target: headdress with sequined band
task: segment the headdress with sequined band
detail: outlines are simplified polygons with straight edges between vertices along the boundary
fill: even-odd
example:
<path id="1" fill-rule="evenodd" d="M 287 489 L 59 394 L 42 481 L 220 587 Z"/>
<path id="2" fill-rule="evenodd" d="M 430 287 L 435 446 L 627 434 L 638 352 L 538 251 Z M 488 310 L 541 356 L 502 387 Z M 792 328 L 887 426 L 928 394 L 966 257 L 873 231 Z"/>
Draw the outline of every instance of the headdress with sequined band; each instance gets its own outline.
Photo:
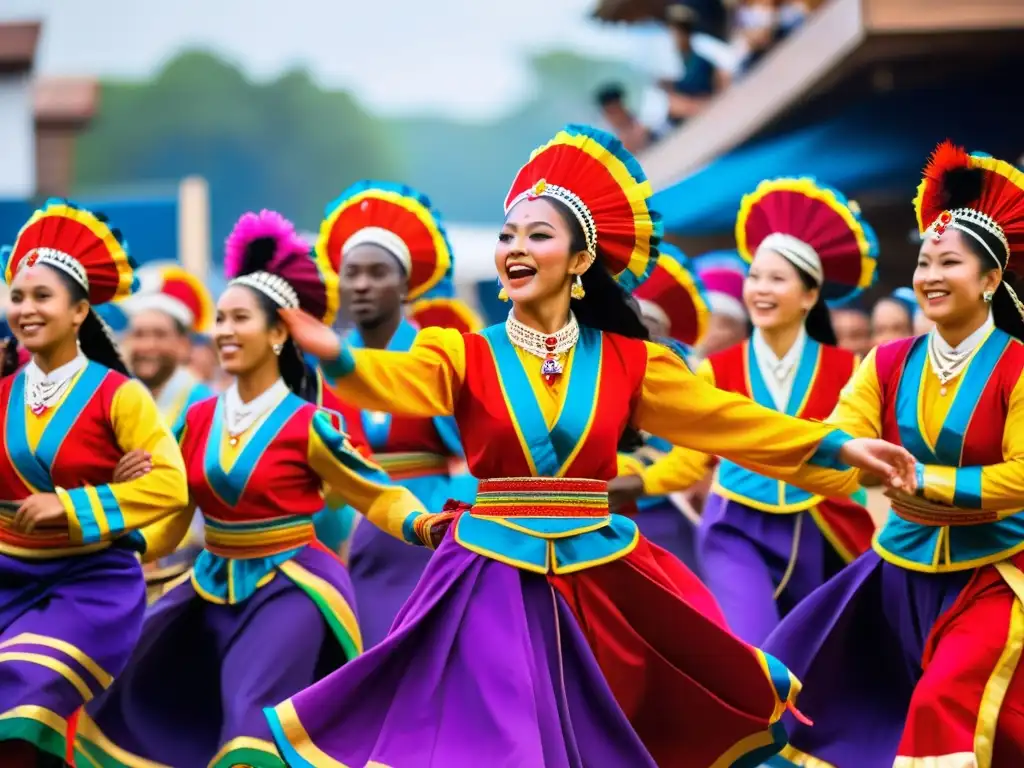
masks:
<path id="1" fill-rule="evenodd" d="M 331 266 L 311 254 L 308 245 L 296 232 L 291 222 L 276 212 L 264 210 L 259 213 L 247 213 L 240 218 L 226 242 L 225 271 L 231 285 L 244 285 L 265 295 L 281 308 L 291 309 L 300 308 L 329 325 L 333 322 L 338 306 L 338 275 Z"/>
<path id="2" fill-rule="evenodd" d="M 528 163 L 518 172 L 505 200 L 505 215 L 521 200 L 542 197 L 557 200 L 566 206 L 579 224 L 585 236 L 586 248 L 592 262 L 600 255 L 604 265 L 626 290 L 632 291 L 647 277 L 654 266 L 662 233 L 661 218 L 647 206 L 653 190 L 641 166 L 615 136 L 588 126 L 568 125 L 546 144 L 534 150 Z"/>
<path id="3" fill-rule="evenodd" d="M 170 316 L 190 333 L 206 333 L 211 330 L 215 312 L 214 302 L 207 288 L 199 278 L 175 263 L 149 263 L 138 270 L 139 289 L 134 295 L 122 302 L 123 308 L 129 316 L 148 310 L 157 310 Z"/>
<path id="4" fill-rule="evenodd" d="M 956 229 L 979 244 L 1001 270 L 1024 276 L 1024 174 L 1011 164 L 982 154 L 971 154 L 947 140 L 937 147 L 928 162 L 914 202 L 920 233 L 939 239 L 950 229 Z M 1019 311 L 1024 317 L 1024 307 L 1010 286 L 1003 282 Z"/>
<path id="5" fill-rule="evenodd" d="M 634 297 L 639 301 L 642 313 L 655 315 L 668 329 L 668 336 L 689 346 L 698 344 L 706 331 L 711 311 L 703 284 L 694 271 L 690 260 L 675 246 L 663 242 L 660 246 L 657 262 L 649 278 L 634 291 Z"/>
<path id="6" fill-rule="evenodd" d="M 759 250 L 770 250 L 778 253 L 811 277 L 821 289 L 822 296 L 832 307 L 848 301 L 873 284 L 876 277 L 878 246 L 874 231 L 861 217 L 859 207 L 836 190 L 807 177 L 766 180 L 742 199 L 735 230 L 738 252 L 749 264 Z"/>
<path id="7" fill-rule="evenodd" d="M 339 274 L 346 253 L 359 245 L 372 244 L 382 248 L 394 256 L 406 274 L 408 282 L 408 300 L 413 301 L 437 285 L 449 271 L 452 263 L 452 250 L 440 215 L 425 195 L 407 186 L 383 181 L 364 180 L 352 185 L 327 206 L 315 248 L 319 259 L 328 261 Z"/>
<path id="8" fill-rule="evenodd" d="M 484 322 L 477 312 L 465 302 L 457 297 L 454 285 L 450 278 L 446 278 L 442 282 L 408 307 L 407 313 L 408 319 L 420 328 L 435 327 L 456 329 L 462 333 L 469 333 L 481 330 L 484 326 Z"/>
<path id="9" fill-rule="evenodd" d="M 5 282 L 9 285 L 19 270 L 41 264 L 59 270 L 73 279 L 85 292 L 91 305 L 96 306 L 129 296 L 136 289 L 135 266 L 120 230 L 111 227 L 103 215 L 91 212 L 65 200 L 51 199 L 40 209 L 36 211 L 22 228 L 12 248 L 0 253 L 0 264 Z"/>
<path id="10" fill-rule="evenodd" d="M 703 283 L 711 314 L 723 315 L 741 321 L 746 321 L 748 317 L 743 300 L 743 286 L 747 271 L 747 265 L 735 250 L 711 251 L 694 259 L 693 264 L 696 273 Z"/>

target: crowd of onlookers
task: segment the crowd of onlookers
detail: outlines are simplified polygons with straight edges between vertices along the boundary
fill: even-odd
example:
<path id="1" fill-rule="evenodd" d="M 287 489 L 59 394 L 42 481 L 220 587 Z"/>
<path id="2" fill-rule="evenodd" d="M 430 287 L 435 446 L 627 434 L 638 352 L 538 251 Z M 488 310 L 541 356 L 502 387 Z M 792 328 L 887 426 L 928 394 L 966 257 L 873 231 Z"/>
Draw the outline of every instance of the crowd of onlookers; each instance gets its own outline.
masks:
<path id="1" fill-rule="evenodd" d="M 878 299 L 870 309 L 860 302 L 831 311 L 832 322 L 839 346 L 863 356 L 875 346 L 898 339 L 927 333 L 932 325 L 919 310 L 912 288 L 899 288 L 891 294 Z"/>
<path id="2" fill-rule="evenodd" d="M 679 77 L 660 79 L 648 94 L 658 94 L 647 105 L 630 107 L 625 89 L 615 83 L 604 86 L 596 93 L 597 102 L 608 125 L 632 152 L 641 151 L 669 131 L 705 109 L 713 97 L 750 71 L 772 47 L 794 31 L 823 0 L 675 0 L 666 5 L 663 21 L 672 36 L 679 59 Z"/>

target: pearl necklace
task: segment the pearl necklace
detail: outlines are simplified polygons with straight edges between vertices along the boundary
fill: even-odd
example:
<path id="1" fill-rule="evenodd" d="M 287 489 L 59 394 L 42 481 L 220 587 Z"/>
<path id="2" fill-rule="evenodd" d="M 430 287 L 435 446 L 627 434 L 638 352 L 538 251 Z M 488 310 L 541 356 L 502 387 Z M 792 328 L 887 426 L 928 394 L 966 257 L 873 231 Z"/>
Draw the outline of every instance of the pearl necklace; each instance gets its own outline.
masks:
<path id="1" fill-rule="evenodd" d="M 543 360 L 541 374 L 548 384 L 552 385 L 564 371 L 562 359 L 576 344 L 579 338 L 579 326 L 574 315 L 570 312 L 568 323 L 553 334 L 545 334 L 535 330 L 517 320 L 511 311 L 506 322 L 506 332 L 511 343 L 520 349 Z"/>
<path id="2" fill-rule="evenodd" d="M 46 374 L 32 361 L 25 367 L 25 404 L 35 416 L 40 416 L 59 402 L 69 388 L 75 376 L 87 363 L 85 356 L 80 353 L 71 361 Z"/>
<path id="3" fill-rule="evenodd" d="M 985 338 L 992 323 L 991 315 L 986 323 L 973 333 L 956 348 L 952 347 L 939 338 L 937 330 L 933 330 L 929 335 L 927 352 L 930 365 L 940 383 L 940 396 L 945 396 L 947 392 L 947 384 L 962 373 L 969 363 L 973 353 Z"/>
<path id="4" fill-rule="evenodd" d="M 225 394 L 225 405 L 226 427 L 231 447 L 237 446 L 241 436 L 251 428 L 282 401 L 289 391 L 287 386 L 281 378 L 271 387 L 252 400 L 247 403 L 242 403 L 236 384 L 232 384 Z"/>

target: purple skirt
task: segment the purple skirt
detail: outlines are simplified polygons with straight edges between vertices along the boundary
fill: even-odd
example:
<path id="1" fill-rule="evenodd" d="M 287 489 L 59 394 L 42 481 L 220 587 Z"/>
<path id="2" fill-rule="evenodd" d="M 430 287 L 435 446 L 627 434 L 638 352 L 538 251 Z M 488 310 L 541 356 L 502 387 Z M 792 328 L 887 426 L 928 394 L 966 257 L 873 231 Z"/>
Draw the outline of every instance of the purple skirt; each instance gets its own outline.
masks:
<path id="1" fill-rule="evenodd" d="M 927 639 L 937 618 L 951 607 L 974 572 L 968 571 L 938 574 L 912 572 L 882 560 L 875 552 L 869 550 L 793 610 L 767 640 L 763 649 L 783 662 L 804 684 L 799 708 L 815 724 L 811 728 L 789 719 L 790 744 L 781 753 L 792 760 L 777 765 L 804 765 L 808 755 L 840 768 L 891 768 L 896 757 L 913 690 L 921 676 L 921 662 Z"/>
<path id="2" fill-rule="evenodd" d="M 412 593 L 432 553 L 426 548 L 409 545 L 362 519 L 356 526 L 352 536 L 349 570 L 357 602 L 363 639 L 366 648 L 370 648 L 384 639 L 403 605 Z"/>
<path id="3" fill-rule="evenodd" d="M 280 568 L 271 581 L 241 605 L 211 604 L 197 595 L 189 579 L 178 584 L 152 605 L 146 617 L 142 637 L 126 669 L 109 691 L 89 705 L 79 724 L 76 748 L 80 765 L 136 765 L 141 759 L 171 766 L 190 767 L 248 765 L 257 768 L 277 768 L 283 765 L 262 712 L 336 669 L 361 648 L 358 630 L 353 623 L 351 586 L 344 567 L 332 554 L 310 545 Z"/>
<path id="4" fill-rule="evenodd" d="M 63 758 L 68 718 L 86 702 L 102 692 L 124 668 L 139 637 L 145 609 L 145 585 L 140 564 L 132 552 L 113 548 L 90 554 L 51 560 L 26 560 L 0 555 L 0 741 L 20 740 L 30 742 L 43 751 Z"/>
<path id="5" fill-rule="evenodd" d="M 277 743 L 288 765 L 297 768 L 331 765 L 460 768 L 474 766 L 569 768 L 656 768 L 612 694 L 571 611 L 543 577 L 471 553 L 448 536 L 438 549 L 388 637 L 354 661 L 266 713 Z"/>
<path id="6" fill-rule="evenodd" d="M 648 506 L 641 504 L 638 513 L 633 519 L 643 536 L 654 544 L 669 552 L 682 562 L 689 570 L 699 577 L 701 576 L 697 553 L 697 530 L 693 522 L 689 519 L 668 499 L 663 497 Z"/>
<path id="7" fill-rule="evenodd" d="M 761 646 L 783 617 L 842 567 L 842 560 L 825 538 L 809 513 L 777 514 L 763 512 L 716 494 L 710 494 L 705 505 L 698 534 L 698 550 L 704 581 L 714 595 L 734 633 L 749 644 Z M 797 553 L 791 569 L 794 545 Z"/>

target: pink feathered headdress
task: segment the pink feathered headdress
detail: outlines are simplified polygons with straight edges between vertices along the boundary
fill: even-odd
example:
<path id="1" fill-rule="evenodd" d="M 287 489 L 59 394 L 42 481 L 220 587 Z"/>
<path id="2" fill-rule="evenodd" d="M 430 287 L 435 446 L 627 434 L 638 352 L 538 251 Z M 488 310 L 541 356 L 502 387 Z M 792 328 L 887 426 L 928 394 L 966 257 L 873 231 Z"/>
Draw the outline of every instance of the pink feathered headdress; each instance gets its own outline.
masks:
<path id="1" fill-rule="evenodd" d="M 297 233 L 291 222 L 275 211 L 263 210 L 258 214 L 250 212 L 242 216 L 227 239 L 225 247 L 225 273 L 230 280 L 260 272 L 268 273 L 284 281 L 294 291 L 303 310 L 329 324 L 334 320 L 338 306 L 338 276 L 331 266 L 314 259 L 309 246 Z"/>

